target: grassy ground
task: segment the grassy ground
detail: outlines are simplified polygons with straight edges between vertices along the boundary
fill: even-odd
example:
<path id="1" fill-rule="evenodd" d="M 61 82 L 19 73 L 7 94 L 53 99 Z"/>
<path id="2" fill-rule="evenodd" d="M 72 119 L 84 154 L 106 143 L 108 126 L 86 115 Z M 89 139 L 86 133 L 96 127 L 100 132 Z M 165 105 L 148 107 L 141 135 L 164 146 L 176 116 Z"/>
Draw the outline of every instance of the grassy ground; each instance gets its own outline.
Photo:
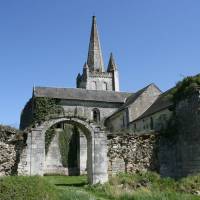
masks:
<path id="1" fill-rule="evenodd" d="M 71 200 L 200 200 L 200 183 L 200 176 L 193 176 L 182 179 L 178 181 L 168 178 L 160 178 L 156 173 L 146 173 L 142 174 L 118 174 L 117 176 L 110 178 L 109 182 L 102 185 L 98 184 L 90 187 L 87 183 L 87 178 L 84 176 L 56 176 L 34 177 L 5 177 L 0 179 L 0 200 Z"/>

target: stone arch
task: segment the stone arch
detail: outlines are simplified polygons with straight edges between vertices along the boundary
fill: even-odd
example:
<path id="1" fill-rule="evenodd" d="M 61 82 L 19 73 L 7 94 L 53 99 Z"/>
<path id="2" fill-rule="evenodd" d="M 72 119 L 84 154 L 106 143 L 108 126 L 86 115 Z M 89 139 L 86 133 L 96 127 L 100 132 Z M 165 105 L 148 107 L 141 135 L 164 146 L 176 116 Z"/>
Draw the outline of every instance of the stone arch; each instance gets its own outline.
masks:
<path id="1" fill-rule="evenodd" d="M 108 165 L 107 158 L 107 136 L 105 130 L 98 125 L 94 123 L 88 122 L 81 119 L 75 117 L 73 118 L 65 117 L 60 118 L 50 119 L 44 122 L 40 125 L 35 128 L 31 129 L 30 133 L 28 135 L 27 141 L 27 145 L 23 152 L 21 156 L 20 161 L 18 168 L 18 174 L 27 175 L 43 175 L 45 166 L 45 133 L 49 128 L 58 123 L 64 122 L 76 125 L 81 129 L 82 129 L 87 139 L 87 145 L 88 151 L 87 149 L 88 159 L 87 164 L 88 180 L 90 184 L 95 184 L 99 182 L 102 183 L 108 181 L 107 163 Z"/>

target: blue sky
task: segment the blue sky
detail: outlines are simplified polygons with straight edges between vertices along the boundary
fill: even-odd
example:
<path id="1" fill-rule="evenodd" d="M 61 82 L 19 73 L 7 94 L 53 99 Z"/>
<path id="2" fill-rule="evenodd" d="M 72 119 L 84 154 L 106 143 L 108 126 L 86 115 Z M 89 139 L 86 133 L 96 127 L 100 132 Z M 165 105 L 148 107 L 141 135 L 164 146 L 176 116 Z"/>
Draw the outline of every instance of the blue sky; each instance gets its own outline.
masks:
<path id="1" fill-rule="evenodd" d="M 153 82 L 159 86 L 161 90 L 165 91 L 171 87 L 184 76 L 200 73 L 200 0 L 194 0 L 78 0 L 0 0 L 0 70 L 1 68 L 0 89 L 1 94 L 0 103 L 0 123 L 9 125 L 18 126 L 20 117 L 20 113 L 26 102 L 31 96 L 33 86 L 75 87 L 75 80 L 78 73 L 82 71 L 82 67 L 87 58 L 87 54 L 92 15 L 96 14 L 105 64 L 107 66 L 109 54 L 113 52 L 119 69 L 120 77 L 120 85 L 121 91 L 135 91 Z"/>

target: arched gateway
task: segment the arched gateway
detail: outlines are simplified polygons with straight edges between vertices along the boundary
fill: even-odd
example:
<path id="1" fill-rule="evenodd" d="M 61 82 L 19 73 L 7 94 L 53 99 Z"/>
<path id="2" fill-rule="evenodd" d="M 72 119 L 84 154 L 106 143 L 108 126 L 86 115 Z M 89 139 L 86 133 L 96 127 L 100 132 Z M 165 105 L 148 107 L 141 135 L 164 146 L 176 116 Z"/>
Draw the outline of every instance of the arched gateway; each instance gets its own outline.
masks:
<path id="1" fill-rule="evenodd" d="M 20 162 L 18 166 L 18 173 L 25 175 L 44 175 L 45 167 L 45 132 L 51 127 L 56 124 L 63 122 L 75 125 L 85 134 L 87 141 L 87 168 L 88 180 L 90 184 L 94 184 L 99 182 L 102 183 L 108 181 L 107 164 L 108 164 L 107 157 L 107 136 L 105 130 L 95 123 L 93 122 L 88 122 L 78 118 L 74 117 L 62 117 L 58 118 L 50 119 L 44 122 L 40 125 L 35 128 L 32 128 L 29 133 L 27 139 L 27 145 L 23 152 L 21 156 Z"/>

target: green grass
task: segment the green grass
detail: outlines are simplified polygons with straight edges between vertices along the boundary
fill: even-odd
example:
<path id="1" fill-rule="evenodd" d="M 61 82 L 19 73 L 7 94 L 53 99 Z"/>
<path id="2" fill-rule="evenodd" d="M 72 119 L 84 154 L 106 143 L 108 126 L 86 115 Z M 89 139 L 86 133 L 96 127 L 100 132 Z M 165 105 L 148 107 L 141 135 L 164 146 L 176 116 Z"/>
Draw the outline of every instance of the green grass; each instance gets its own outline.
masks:
<path id="1" fill-rule="evenodd" d="M 60 175 L 56 176 L 50 176 L 46 175 L 48 176 L 44 176 L 44 179 L 50 183 L 55 185 L 58 186 L 82 186 L 87 184 L 87 177 L 85 176 L 58 176 Z"/>
<path id="2" fill-rule="evenodd" d="M 0 200 L 71 200 L 200 200 L 200 196 L 196 195 L 200 189 L 200 176 L 192 176 L 176 181 L 170 178 L 161 178 L 158 174 L 147 172 L 149 173 L 127 174 L 119 174 L 109 179 L 109 182 L 102 185 L 98 184 L 91 186 L 87 185 L 87 176 L 61 176 L 29 177 L 5 177 L 0 179 Z"/>
<path id="3" fill-rule="evenodd" d="M 43 200 L 41 199 L 50 200 L 57 200 L 58 193 L 57 192 L 57 188 L 53 185 L 49 183 L 42 178 L 38 177 L 28 177 L 12 176 L 10 177 L 4 177 L 0 179 L 0 199 L 3 200 Z"/>
<path id="4" fill-rule="evenodd" d="M 108 199 L 123 200 L 181 200 L 200 200 L 200 196 L 194 195 L 200 191 L 200 176 L 193 176 L 189 177 L 176 181 L 170 178 L 162 178 L 157 174 L 150 172 L 146 173 L 130 174 L 118 174 L 117 176 L 110 178 L 109 183 L 102 185 L 98 184 L 93 186 L 87 186 L 86 189 L 95 195 L 103 197 Z"/>

